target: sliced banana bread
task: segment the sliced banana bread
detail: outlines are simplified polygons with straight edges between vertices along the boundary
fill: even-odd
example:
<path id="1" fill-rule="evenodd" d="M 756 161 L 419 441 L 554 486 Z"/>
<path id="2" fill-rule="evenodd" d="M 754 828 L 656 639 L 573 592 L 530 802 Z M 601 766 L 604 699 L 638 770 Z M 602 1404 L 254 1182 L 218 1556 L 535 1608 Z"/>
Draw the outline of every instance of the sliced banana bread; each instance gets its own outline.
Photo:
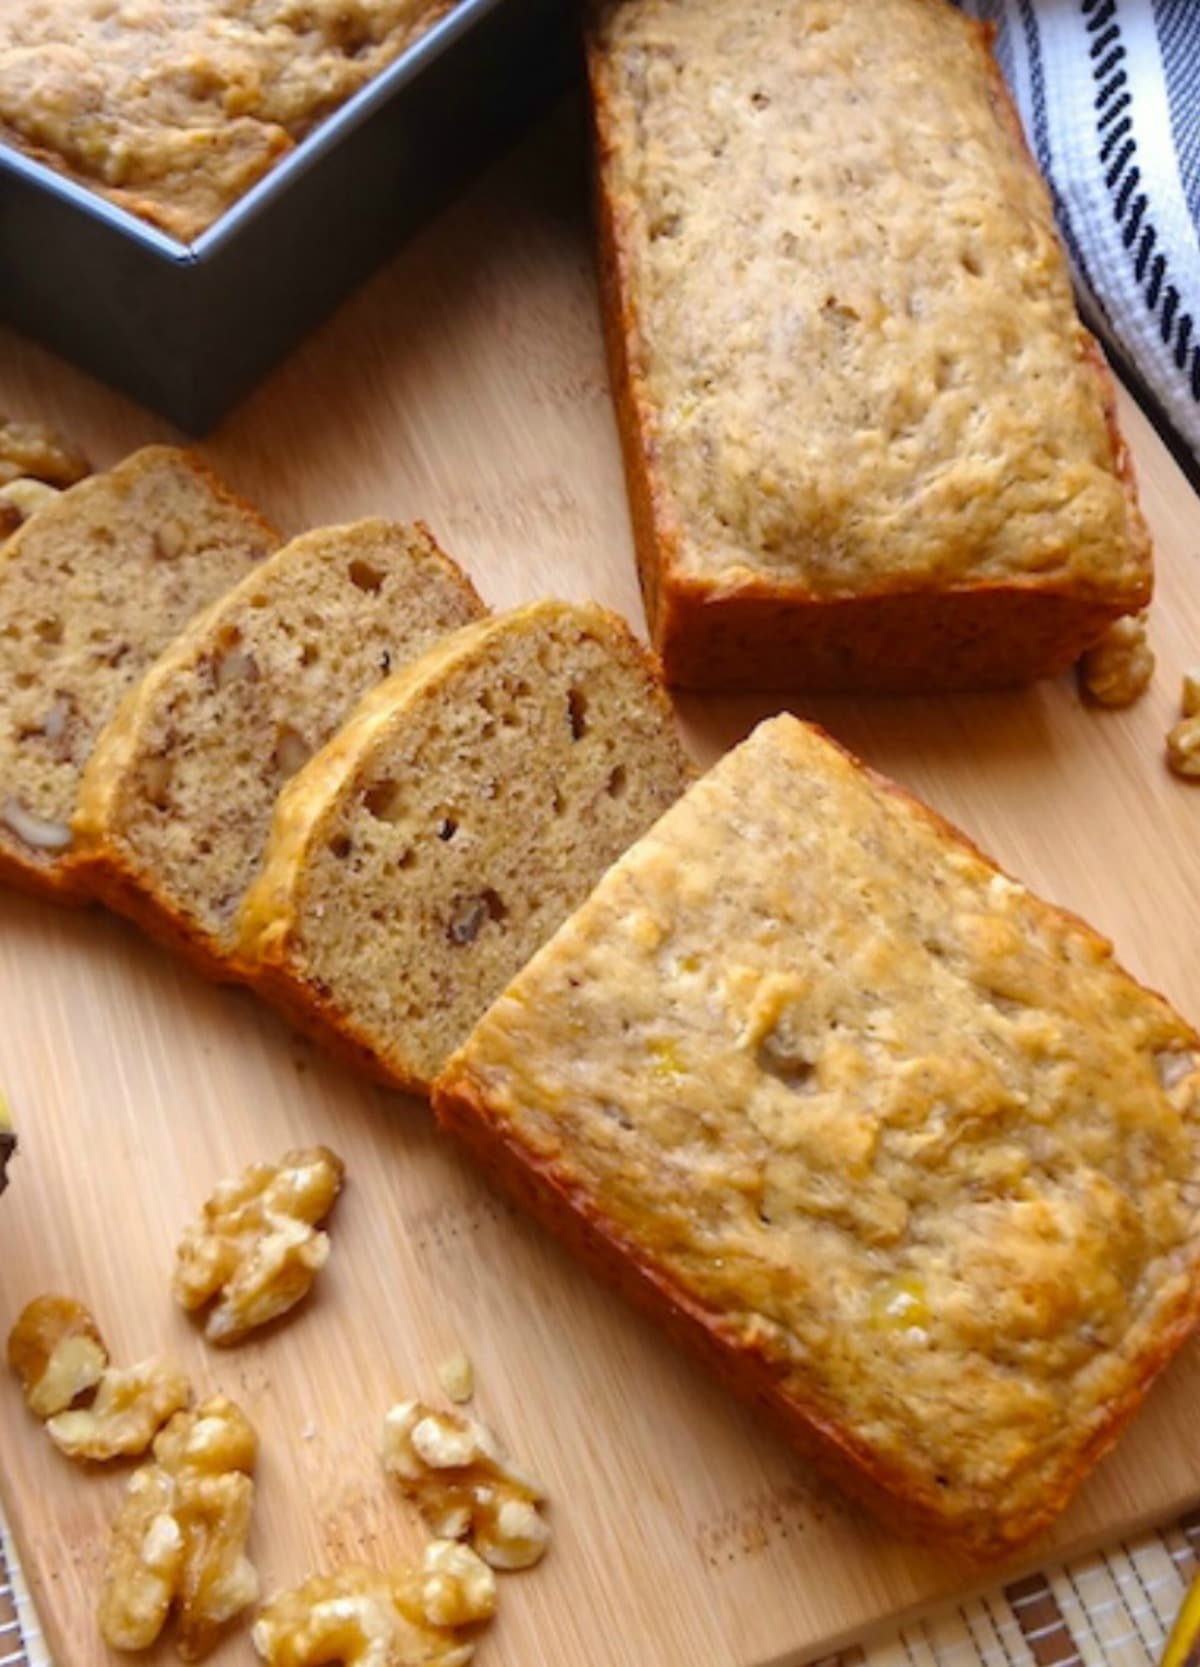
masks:
<path id="1" fill-rule="evenodd" d="M 435 1086 L 435 1110 L 522 1199 L 796 1440 L 889 1517 L 982 1558 L 1003 1554 L 1045 1526 L 1116 1437 L 1200 1315 L 1200 1035 L 1122 970 L 1099 935 L 1004 875 L 946 823 L 797 719 L 778 717 L 729 754 L 623 858 L 489 1011 Z"/>
<path id="2" fill-rule="evenodd" d="M 276 799 L 285 781 L 325 744 L 362 694 L 448 633 L 485 612 L 474 588 L 423 527 L 370 520 L 306 533 L 279 551 L 197 617 L 136 685 L 97 742 L 83 779 L 74 827 L 76 872 L 91 891 L 185 953 L 211 975 L 230 976 L 237 909 L 260 865 Z"/>
<path id="3" fill-rule="evenodd" d="M 544 601 L 465 627 L 366 696 L 344 729 L 283 789 L 264 866 L 243 907 L 241 953 L 248 978 L 301 1024 L 395 1085 L 421 1090 L 505 983 L 585 896 L 602 872 L 680 794 L 691 775 L 656 668 L 621 619 L 597 606 Z"/>
<path id="4" fill-rule="evenodd" d="M 60 898 L 80 895 L 70 871 L 71 831 L 80 778 L 95 739 L 127 690 L 192 615 L 239 579 L 278 542 L 273 529 L 218 481 L 197 458 L 169 447 L 140 450 L 110 472 L 84 480 L 26 521 L 0 549 L 0 878 Z"/>

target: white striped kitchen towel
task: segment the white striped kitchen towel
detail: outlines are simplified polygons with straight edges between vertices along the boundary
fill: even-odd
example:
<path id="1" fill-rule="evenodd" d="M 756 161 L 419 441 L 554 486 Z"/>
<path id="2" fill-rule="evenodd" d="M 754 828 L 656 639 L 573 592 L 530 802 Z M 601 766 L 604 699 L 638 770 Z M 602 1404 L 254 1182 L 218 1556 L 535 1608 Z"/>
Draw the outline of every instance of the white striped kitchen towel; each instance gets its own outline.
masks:
<path id="1" fill-rule="evenodd" d="M 965 9 L 997 26 L 997 55 L 1017 101 L 1032 150 L 1050 186 L 1086 316 L 1167 430 L 1196 473 L 1200 466 L 1200 0 L 962 0 Z"/>

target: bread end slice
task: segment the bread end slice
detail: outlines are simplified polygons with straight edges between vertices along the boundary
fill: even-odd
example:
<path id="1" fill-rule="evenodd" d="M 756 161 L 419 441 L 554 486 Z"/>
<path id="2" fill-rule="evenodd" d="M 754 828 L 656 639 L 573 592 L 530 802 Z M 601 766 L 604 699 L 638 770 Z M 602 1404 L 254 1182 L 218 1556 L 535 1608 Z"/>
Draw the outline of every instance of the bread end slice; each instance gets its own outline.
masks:
<path id="1" fill-rule="evenodd" d="M 176 448 L 155 445 L 135 453 L 110 471 L 84 480 L 27 520 L 0 549 L 0 689 L 0 878 L 56 900 L 79 900 L 83 889 L 71 866 L 74 842 L 70 826 L 84 767 L 97 735 L 149 664 L 195 613 L 238 580 L 278 542 L 274 529 L 226 487 L 198 457 Z"/>

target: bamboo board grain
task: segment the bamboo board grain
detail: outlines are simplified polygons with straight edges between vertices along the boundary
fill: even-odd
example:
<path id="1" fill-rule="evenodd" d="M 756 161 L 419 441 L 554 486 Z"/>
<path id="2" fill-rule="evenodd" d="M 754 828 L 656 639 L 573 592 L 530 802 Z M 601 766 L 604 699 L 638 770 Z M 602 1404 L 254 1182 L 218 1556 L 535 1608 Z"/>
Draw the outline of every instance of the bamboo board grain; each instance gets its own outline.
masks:
<path id="1" fill-rule="evenodd" d="M 381 1093 L 326 1061 L 244 993 L 211 989 L 115 919 L 0 896 L 0 1070 L 21 1124 L 22 1152 L 0 1211 L 0 1328 L 36 1290 L 60 1286 L 92 1304 L 119 1360 L 165 1348 L 185 1362 L 199 1391 L 219 1385 L 243 1400 L 264 1437 L 253 1550 L 268 1590 L 349 1556 L 386 1561 L 420 1544 L 420 1526 L 379 1474 L 374 1451 L 383 1408 L 403 1391 L 435 1392 L 435 1364 L 461 1344 L 478 1367 L 478 1409 L 549 1482 L 557 1539 L 541 1570 L 503 1581 L 500 1620 L 479 1650 L 482 1667 L 764 1667 L 824 1653 L 870 1626 L 963 1589 L 962 1572 L 867 1525 L 530 1226 L 494 1199 L 415 1103 Z M 545 593 L 595 596 L 641 621 L 625 503 L 597 328 L 577 112 L 569 106 L 340 311 L 202 449 L 287 530 L 368 513 L 424 516 L 496 606 Z M 1128 714 L 1087 712 L 1068 680 L 1020 693 L 939 701 L 826 700 L 798 706 L 957 821 L 1008 867 L 1115 935 L 1126 963 L 1196 1015 L 1200 927 L 1200 793 L 1168 778 L 1160 758 L 1184 663 L 1200 660 L 1200 518 L 1194 497 L 1139 413 L 1123 401 L 1160 557 L 1154 636 L 1160 667 L 1151 694 Z M 225 1355 L 208 1351 L 169 1301 L 167 1283 L 176 1236 L 217 1177 L 310 1139 L 331 1142 L 348 1160 L 350 1181 L 334 1222 L 335 1255 L 310 1306 L 268 1336 Z M 92 1623 L 97 1574 L 122 1475 L 81 1475 L 49 1450 L 6 1375 L 0 1386 L 0 1486 L 59 1667 L 104 1660 Z M 1033 1563 L 1168 1515 L 1200 1496 L 1200 1446 L 1194 1437 L 1200 1350 L 1190 1350 Z M 167 429 L 27 344 L 0 336 L 0 410 L 56 419 L 106 463 Z M 688 699 L 681 711 L 697 753 L 711 759 L 777 702 Z M 212 1657 L 218 1667 L 246 1667 L 255 1658 L 243 1632 Z"/>

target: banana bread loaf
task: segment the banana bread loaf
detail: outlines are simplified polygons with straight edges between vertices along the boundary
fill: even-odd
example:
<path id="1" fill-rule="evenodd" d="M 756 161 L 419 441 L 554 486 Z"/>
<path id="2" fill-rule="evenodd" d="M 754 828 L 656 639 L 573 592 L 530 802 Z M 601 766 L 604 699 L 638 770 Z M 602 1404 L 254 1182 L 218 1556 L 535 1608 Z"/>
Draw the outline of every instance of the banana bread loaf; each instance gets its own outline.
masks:
<path id="1" fill-rule="evenodd" d="M 1046 1526 L 1116 1436 L 1200 1315 L 1200 1036 L 1117 966 L 1104 939 L 1004 875 L 945 823 L 814 730 L 785 715 L 761 725 L 631 848 L 489 1011 L 435 1084 L 435 1110 L 500 1179 L 741 1392 L 774 1414 L 793 1440 L 893 1521 L 982 1558 L 1001 1556 Z"/>
<path id="2" fill-rule="evenodd" d="M 446 634 L 485 612 L 474 588 L 423 527 L 367 520 L 305 533 L 260 565 L 190 624 L 133 688 L 95 745 L 80 788 L 72 869 L 87 889 L 184 953 L 211 976 L 231 977 L 237 909 L 261 862 L 276 798 L 284 783 L 328 740 L 363 693 Z"/>
<path id="3" fill-rule="evenodd" d="M 912 690 L 1018 683 L 1062 670 L 1115 618 L 1143 607 L 1152 588 L 1149 546 L 1099 349 L 1078 320 L 1047 193 L 1031 162 L 984 32 L 943 0 L 790 0 L 766 7 L 744 0 L 604 0 L 591 29 L 590 62 L 597 141 L 601 271 L 611 368 L 647 612 L 669 682 L 692 686 Z"/>
<path id="4" fill-rule="evenodd" d="M 317 124 L 368 82 L 446 11 L 454 0 L 165 0 L 116 7 L 101 0 L 7 0 L 0 12 L 0 138 L 187 242 L 197 237 Z"/>
<path id="5" fill-rule="evenodd" d="M 264 866 L 243 904 L 241 958 L 248 979 L 306 1028 L 390 1083 L 420 1091 L 510 977 L 585 896 L 601 873 L 682 792 L 690 773 L 656 669 L 620 618 L 596 606 L 544 601 L 463 628 L 369 693 L 338 735 L 285 787 L 277 806 Z"/>
<path id="6" fill-rule="evenodd" d="M 95 738 L 132 684 L 191 616 L 238 580 L 275 545 L 276 535 L 257 513 L 232 495 L 196 458 L 171 447 L 147 447 L 108 472 L 83 480 L 27 520 L 0 549 L 0 878 L 63 899 L 81 894 L 70 868 L 71 830 L 82 772 Z"/>

